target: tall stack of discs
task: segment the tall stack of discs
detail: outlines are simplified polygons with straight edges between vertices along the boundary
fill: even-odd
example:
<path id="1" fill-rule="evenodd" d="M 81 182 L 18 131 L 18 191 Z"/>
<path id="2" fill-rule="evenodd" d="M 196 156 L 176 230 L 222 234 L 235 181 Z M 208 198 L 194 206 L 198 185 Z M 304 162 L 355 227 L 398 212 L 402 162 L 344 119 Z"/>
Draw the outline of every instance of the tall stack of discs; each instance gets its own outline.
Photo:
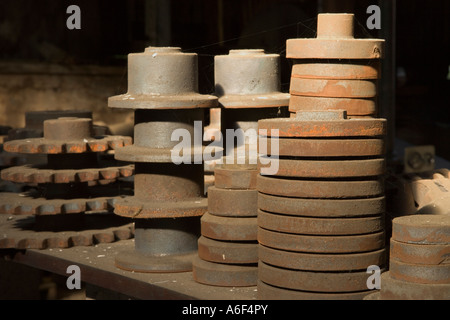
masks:
<path id="1" fill-rule="evenodd" d="M 393 223 L 392 237 L 390 243 L 390 270 L 381 275 L 381 289 L 378 295 L 381 300 L 450 300 L 450 215 L 411 215 L 395 218 Z"/>
<path id="2" fill-rule="evenodd" d="M 384 188 L 385 158 L 384 137 L 386 133 L 386 119 L 347 119 L 343 110 L 328 111 L 303 111 L 288 119 L 267 119 L 259 121 L 260 145 L 267 144 L 267 156 L 260 156 L 260 174 L 257 179 L 258 201 L 259 278 L 258 285 L 258 297 L 262 299 L 361 299 L 370 292 L 367 285 L 367 267 L 374 265 L 385 268 L 384 212 L 385 208 Z M 270 175 L 261 175 L 271 166 Z M 278 148 L 272 147 L 278 138 Z"/>
<path id="3" fill-rule="evenodd" d="M 116 266 L 122 269 L 138 272 L 180 272 L 192 270 L 192 260 L 197 254 L 197 242 L 200 232 L 200 217 L 207 211 L 207 200 L 204 194 L 204 172 L 202 139 L 203 127 L 196 125 L 196 121 L 203 122 L 205 108 L 217 106 L 217 96 L 198 94 L 198 62 L 196 53 L 185 53 L 176 47 L 147 47 L 143 53 L 129 54 L 128 59 L 128 93 L 109 98 L 109 107 L 135 109 L 134 144 L 115 154 L 116 159 L 135 162 L 134 196 L 117 202 L 114 209 L 117 215 L 133 218 L 135 222 L 135 247 L 119 253 L 115 260 Z M 179 150 L 180 142 L 183 147 Z"/>
<path id="4" fill-rule="evenodd" d="M 250 50 L 231 50 L 229 55 L 215 56 L 215 85 L 221 111 L 221 134 L 223 139 L 219 139 L 225 147 L 222 164 L 215 168 L 215 185 L 208 189 L 208 211 L 201 219 L 201 236 L 198 243 L 198 258 L 194 261 L 193 276 L 196 281 L 204 284 L 220 286 L 251 286 L 257 283 L 258 246 L 257 241 L 257 193 L 256 189 L 257 163 L 257 130 L 258 120 L 280 116 L 286 117 L 288 113 L 289 94 L 280 93 L 279 54 L 266 54 L 260 48 Z M 233 143 L 236 136 L 237 144 Z"/>
<path id="5" fill-rule="evenodd" d="M 377 80 L 380 76 L 380 59 L 383 54 L 384 39 L 354 39 L 354 14 L 318 14 L 317 38 L 307 39 L 287 39 L 286 57 L 295 60 L 292 70 L 290 90 L 291 96 L 289 107 L 291 113 L 301 110 L 317 110 L 340 109 L 346 110 L 349 118 L 377 117 L 377 105 L 376 101 L 377 89 Z"/>

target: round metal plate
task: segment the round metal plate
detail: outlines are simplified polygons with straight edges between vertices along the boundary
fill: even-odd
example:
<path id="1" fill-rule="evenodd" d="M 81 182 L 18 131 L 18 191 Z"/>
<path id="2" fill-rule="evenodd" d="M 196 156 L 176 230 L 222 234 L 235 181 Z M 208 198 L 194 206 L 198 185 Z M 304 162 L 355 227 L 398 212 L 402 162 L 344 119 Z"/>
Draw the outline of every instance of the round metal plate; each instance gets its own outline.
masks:
<path id="1" fill-rule="evenodd" d="M 383 175 L 386 170 L 386 164 L 384 159 L 354 160 L 293 160 L 283 159 L 273 160 L 271 161 L 278 161 L 278 170 L 275 175 L 276 176 L 310 178 L 339 178 L 362 177 L 370 177 Z M 258 169 L 271 167 L 273 164 L 269 162 L 269 158 L 265 156 L 261 156 L 258 165 Z"/>
<path id="2" fill-rule="evenodd" d="M 382 195 L 384 192 L 384 183 L 383 179 L 362 181 L 333 181 L 289 179 L 285 179 L 276 177 L 259 175 L 257 179 L 257 190 L 262 193 L 287 197 L 312 198 L 348 198 L 371 197 Z"/>
<path id="3" fill-rule="evenodd" d="M 206 212 L 201 219 L 201 234 L 209 238 L 218 240 L 247 241 L 257 240 L 257 217 L 228 217 L 216 216 Z"/>
<path id="4" fill-rule="evenodd" d="M 289 94 L 285 93 L 281 93 L 273 92 L 274 93 L 252 94 L 236 94 L 234 95 L 230 94 L 223 96 L 219 97 L 219 105 L 225 108 L 266 108 L 287 106 L 289 103 Z"/>
<path id="5" fill-rule="evenodd" d="M 411 215 L 395 218 L 392 222 L 392 239 L 401 242 L 423 244 L 450 244 L 450 215 Z"/>
<path id="6" fill-rule="evenodd" d="M 341 98 L 316 97 L 300 96 L 291 95 L 289 106 L 289 112 L 323 110 L 346 110 L 348 116 L 359 116 L 372 115 L 377 113 L 377 107 L 374 99 Z"/>
<path id="7" fill-rule="evenodd" d="M 352 235 L 372 233 L 382 231 L 384 228 L 384 221 L 383 216 L 352 218 L 313 218 L 275 214 L 259 210 L 257 221 L 259 227 L 269 230 L 294 234 L 315 235 Z"/>
<path id="8" fill-rule="evenodd" d="M 367 286 L 366 282 L 368 277 L 366 270 L 357 272 L 317 272 L 294 270 L 284 269 L 271 266 L 260 261 L 258 265 L 258 275 L 260 280 L 271 285 L 289 289 L 326 293 L 326 292 L 333 293 L 353 292 L 362 291 L 367 291 Z"/>
<path id="9" fill-rule="evenodd" d="M 210 187 L 208 190 L 208 212 L 214 215 L 234 217 L 257 217 L 257 202 L 258 192 L 255 190 L 244 190 L 222 189 L 215 187 Z"/>
<path id="10" fill-rule="evenodd" d="M 228 264 L 249 264 L 258 262 L 258 244 L 256 241 L 252 242 L 243 242 L 221 241 L 211 239 L 201 236 L 198 241 L 198 254 L 201 259 L 212 262 Z"/>
<path id="11" fill-rule="evenodd" d="M 363 270 L 367 270 L 367 267 L 371 265 L 384 266 L 386 259 L 386 254 L 385 249 L 365 253 L 345 254 L 332 254 L 300 253 L 274 249 L 260 245 L 259 247 L 258 255 L 260 260 L 270 265 L 289 269 L 317 271 L 340 271 Z"/>
<path id="12" fill-rule="evenodd" d="M 362 299 L 373 291 L 366 291 L 351 293 L 323 293 L 309 292 L 282 288 L 270 285 L 258 280 L 257 286 L 258 292 L 258 299 L 261 300 L 364 300 Z"/>
<path id="13" fill-rule="evenodd" d="M 221 189 L 256 189 L 256 177 L 258 173 L 256 166 L 252 167 L 242 168 L 216 167 L 214 171 L 215 181 L 215 187 Z"/>
<path id="14" fill-rule="evenodd" d="M 317 79 L 308 79 L 293 77 L 292 76 L 290 86 L 290 94 L 292 95 L 339 98 L 374 98 L 377 94 L 377 87 L 375 81 L 367 80 L 339 80 Z"/>
<path id="15" fill-rule="evenodd" d="M 340 157 L 363 156 L 377 156 L 385 154 L 385 145 L 384 140 L 380 139 L 328 139 L 324 140 L 314 139 L 296 139 L 284 138 L 278 140 L 278 149 L 275 155 L 284 156 L 309 157 Z M 268 146 L 266 154 L 271 155 L 272 153 L 271 138 L 260 137 L 259 144 Z"/>
<path id="16" fill-rule="evenodd" d="M 401 280 L 409 282 L 429 284 L 450 284 L 450 264 L 442 265 L 425 265 L 405 263 L 394 259 L 391 257 L 389 265 L 390 276 L 394 279 Z"/>
<path id="17" fill-rule="evenodd" d="M 424 284 L 406 281 L 398 280 L 391 277 L 390 270 L 381 274 L 382 288 L 380 292 L 380 298 L 383 300 L 450 300 L 450 284 Z"/>
<path id="18" fill-rule="evenodd" d="M 391 239 L 390 242 L 390 255 L 392 259 L 398 260 L 402 262 L 410 264 L 433 265 L 450 265 L 450 245 L 440 245 L 418 244 L 407 243 L 399 242 L 395 240 Z"/>
<path id="19" fill-rule="evenodd" d="M 259 209 L 269 212 L 289 215 L 309 217 L 358 217 L 379 215 L 385 212 L 385 198 L 381 197 L 365 199 L 312 199 L 292 198 L 272 196 L 258 193 L 258 203 Z"/>
<path id="20" fill-rule="evenodd" d="M 258 242 L 263 245 L 272 248 L 297 252 L 310 253 L 358 253 L 374 251 L 385 247 L 385 236 L 384 232 L 379 232 L 365 235 L 335 236 L 326 236 L 290 234 L 278 232 L 270 231 L 262 228 L 258 228 Z"/>
<path id="21" fill-rule="evenodd" d="M 193 279 L 197 282 L 213 286 L 232 287 L 240 287 L 255 286 L 258 278 L 258 269 L 257 265 L 231 265 L 208 262 L 201 259 L 197 256 L 193 262 Z"/>
<path id="22" fill-rule="evenodd" d="M 275 119 L 266 119 L 258 121 L 259 135 L 263 136 L 296 137 L 302 138 L 313 137 L 378 137 L 386 134 L 386 119 L 354 119 L 332 120 L 310 120 L 304 121 L 293 118 L 279 118 Z M 277 132 L 271 130 L 278 130 L 278 134 Z"/>
<path id="23" fill-rule="evenodd" d="M 320 62 L 314 63 L 297 63 L 292 66 L 292 77 L 296 77 L 310 79 L 326 79 L 349 80 L 356 80 L 377 79 L 379 76 L 379 62 L 377 61 L 369 64 L 366 61 L 366 64 L 344 63 L 324 63 Z"/>

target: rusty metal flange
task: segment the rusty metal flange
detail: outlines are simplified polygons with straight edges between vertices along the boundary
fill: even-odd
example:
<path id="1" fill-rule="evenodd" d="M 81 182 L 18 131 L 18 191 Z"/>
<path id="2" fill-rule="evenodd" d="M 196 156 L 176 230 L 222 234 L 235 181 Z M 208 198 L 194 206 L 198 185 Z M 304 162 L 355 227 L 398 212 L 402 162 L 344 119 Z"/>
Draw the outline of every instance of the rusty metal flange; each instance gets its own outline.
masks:
<path id="1" fill-rule="evenodd" d="M 322 139 L 324 140 L 314 139 L 284 138 L 278 140 L 278 146 L 277 155 L 282 156 L 307 157 L 329 157 L 372 156 L 379 156 L 385 154 L 385 144 L 383 139 Z M 271 138 L 260 137 L 260 145 L 267 145 L 267 150 L 266 154 L 272 155 Z"/>
<path id="2" fill-rule="evenodd" d="M 369 177 L 380 176 L 384 174 L 386 170 L 386 166 L 385 159 L 353 160 L 296 160 L 284 159 L 272 160 L 264 155 L 259 158 L 264 160 L 258 162 L 259 169 L 264 168 L 268 168 L 272 165 L 271 161 L 278 161 L 278 170 L 275 175 L 277 176 L 307 178 L 326 178 L 330 179 L 335 178 L 348 178 Z"/>
<path id="3" fill-rule="evenodd" d="M 210 95 L 203 95 L 198 93 L 198 61 L 197 54 L 181 52 L 181 48 L 175 47 L 147 47 L 143 53 L 133 53 L 128 55 L 128 93 L 108 98 L 108 106 L 112 108 L 153 109 L 164 109 L 205 108 L 217 106 L 217 97 Z"/>
<path id="4" fill-rule="evenodd" d="M 256 189 L 256 177 L 258 173 L 256 166 L 248 167 L 249 168 L 244 167 L 238 168 L 240 167 L 231 167 L 228 166 L 224 167 L 216 167 L 214 171 L 215 181 L 215 187 L 221 189 Z"/>
<path id="5" fill-rule="evenodd" d="M 383 57 L 384 45 L 384 40 L 380 39 L 354 39 L 354 14 L 319 14 L 317 24 L 317 38 L 305 39 L 288 39 L 286 45 L 286 57 L 294 59 L 379 59 Z"/>
<path id="6" fill-rule="evenodd" d="M 260 280 L 268 284 L 288 289 L 325 293 L 325 292 L 336 293 L 367 291 L 367 281 L 368 275 L 365 270 L 363 271 L 349 272 L 318 272 L 294 270 L 280 268 L 271 266 L 260 261 L 258 265 L 258 275 Z"/>
<path id="7" fill-rule="evenodd" d="M 317 79 L 308 79 L 292 77 L 290 87 L 290 94 L 293 95 L 319 97 L 344 98 L 374 98 L 377 94 L 377 86 L 375 81 L 369 80 L 339 80 Z"/>
<path id="8" fill-rule="evenodd" d="M 1 171 L 1 179 L 18 183 L 30 183 L 34 184 L 51 183 L 72 183 L 93 181 L 102 180 L 112 180 L 123 177 L 131 177 L 134 173 L 134 166 L 130 165 L 111 167 L 96 168 L 57 170 L 28 166 L 21 166 L 8 168 Z"/>
<path id="9" fill-rule="evenodd" d="M 151 218 L 176 218 L 187 217 L 202 216 L 207 211 L 208 205 L 208 200 L 205 198 L 200 198 L 186 199 L 179 201 L 152 201 L 140 199 L 134 196 L 118 200 L 114 203 L 114 213 L 120 216 L 132 218 L 148 219 Z"/>
<path id="10" fill-rule="evenodd" d="M 100 243 L 109 243 L 132 238 L 134 235 L 133 225 L 117 219 L 114 215 L 99 215 L 91 214 L 83 216 L 83 230 L 77 231 L 72 231 L 73 229 L 66 231 L 47 231 L 35 230 L 35 217 L 26 216 L 14 216 L 0 215 L 0 233 L 2 236 L 0 239 L 0 249 L 38 249 L 61 248 L 67 248 L 77 246 L 91 246 Z"/>
<path id="11" fill-rule="evenodd" d="M 450 215 L 411 215 L 395 218 L 392 222 L 392 239 L 400 242 L 420 244 L 441 244 L 450 245 Z"/>
<path id="12" fill-rule="evenodd" d="M 250 264 L 258 262 L 258 245 L 257 241 L 244 242 L 226 241 L 220 241 L 211 239 L 201 236 L 198 241 L 198 254 L 201 259 L 212 262 L 227 264 Z"/>
<path id="13" fill-rule="evenodd" d="M 257 203 L 258 193 L 256 190 L 248 189 L 237 190 L 231 189 L 222 189 L 214 187 L 208 188 L 208 212 L 214 215 L 233 217 L 257 217 Z"/>
<path id="14" fill-rule="evenodd" d="M 257 240 L 257 217 L 228 217 L 216 216 L 206 212 L 201 219 L 201 234 L 209 238 L 219 240 L 242 241 L 248 241 Z"/>
<path id="15" fill-rule="evenodd" d="M 287 197 L 310 198 L 349 198 L 372 197 L 379 196 L 384 193 L 384 180 L 380 179 L 361 181 L 343 181 L 321 180 L 314 180 L 286 179 L 274 177 L 270 177 L 259 175 L 257 179 L 257 190 L 262 193 Z"/>
<path id="16" fill-rule="evenodd" d="M 393 279 L 406 281 L 410 282 L 428 284 L 450 284 L 450 264 L 442 265 L 431 265 L 413 264 L 401 262 L 395 259 L 391 255 L 389 266 L 390 275 Z"/>
<path id="17" fill-rule="evenodd" d="M 242 49 L 240 50 L 230 50 L 229 55 L 219 55 L 214 58 L 215 93 L 219 98 L 219 104 L 225 108 L 261 108 L 287 106 L 289 102 L 289 94 L 280 92 L 281 86 L 279 66 L 281 57 L 277 54 L 265 54 L 263 49 Z"/>
<path id="18" fill-rule="evenodd" d="M 259 131 L 259 136 L 276 136 L 290 138 L 301 138 L 316 137 L 320 138 L 327 137 L 380 137 L 386 135 L 386 120 L 381 118 L 375 119 L 353 119 L 331 120 L 300 120 L 297 118 L 280 118 L 276 119 L 266 119 L 258 121 Z M 278 129 L 278 134 L 274 131 Z"/>
<path id="19" fill-rule="evenodd" d="M 385 198 L 381 197 L 364 199 L 312 199 L 292 198 L 272 196 L 258 193 L 258 203 L 259 209 L 269 212 L 289 215 L 311 217 L 358 217 L 379 215 L 385 212 Z"/>
<path id="20" fill-rule="evenodd" d="M 385 236 L 384 232 L 378 232 L 370 234 L 360 235 L 341 235 L 337 236 L 329 235 L 324 236 L 291 234 L 271 231 L 258 227 L 258 242 L 261 244 L 271 248 L 297 252 L 310 253 L 359 253 L 373 251 L 381 249 L 385 247 Z"/>
<path id="21" fill-rule="evenodd" d="M 258 280 L 257 287 L 259 300 L 361 300 L 374 291 L 366 291 L 350 293 L 319 293 L 288 289 L 278 287 L 267 284 L 262 281 Z"/>
<path id="22" fill-rule="evenodd" d="M 358 218 L 311 218 L 296 216 L 291 216 L 275 214 L 259 210 L 257 221 L 259 227 L 274 231 L 297 234 L 312 235 L 351 235 L 366 234 L 378 232 L 384 230 L 384 220 L 383 216 L 366 217 Z"/>
<path id="23" fill-rule="evenodd" d="M 26 194 L 6 193 L 0 193 L 0 214 L 25 215 L 46 215 L 69 214 L 93 211 L 102 211 L 106 210 L 110 211 L 114 209 L 116 201 L 122 198 L 121 196 L 72 199 L 56 199 L 34 198 Z"/>
<path id="24" fill-rule="evenodd" d="M 371 252 L 348 254 L 322 254 L 300 253 L 274 249 L 261 245 L 259 245 L 258 255 L 260 260 L 267 264 L 274 266 L 290 269 L 310 271 L 344 271 L 367 270 L 367 266 L 374 265 L 381 266 L 385 265 L 386 259 L 386 254 L 385 249 L 383 249 Z"/>
<path id="25" fill-rule="evenodd" d="M 256 264 L 248 265 L 233 265 L 207 262 L 201 259 L 197 256 L 193 261 L 193 279 L 197 282 L 213 286 L 230 287 L 242 287 L 255 286 L 258 278 L 258 268 Z"/>
<path id="26" fill-rule="evenodd" d="M 292 95 L 290 98 L 289 107 L 289 112 L 324 110 L 346 110 L 348 116 L 371 116 L 377 113 L 376 103 L 374 99 L 343 98 L 314 97 Z"/>
<path id="27" fill-rule="evenodd" d="M 367 61 L 366 64 L 358 63 L 360 64 L 352 63 L 342 63 L 342 60 L 335 63 L 324 63 L 322 62 L 308 63 L 309 62 L 293 64 L 291 76 L 296 78 L 313 79 L 324 79 L 347 80 L 366 80 L 370 79 L 375 80 L 379 78 L 380 68 L 379 61 L 371 62 Z"/>
<path id="28" fill-rule="evenodd" d="M 406 281 L 398 280 L 391 277 L 390 270 L 381 274 L 382 288 L 380 292 L 380 299 L 383 300 L 450 300 L 450 284 L 424 284 Z"/>
<path id="29" fill-rule="evenodd" d="M 395 259 L 405 263 L 412 264 L 441 265 L 450 264 L 450 245 L 447 244 L 445 245 L 416 244 L 399 242 L 395 240 L 391 239 L 390 242 L 390 255 L 392 259 Z"/>

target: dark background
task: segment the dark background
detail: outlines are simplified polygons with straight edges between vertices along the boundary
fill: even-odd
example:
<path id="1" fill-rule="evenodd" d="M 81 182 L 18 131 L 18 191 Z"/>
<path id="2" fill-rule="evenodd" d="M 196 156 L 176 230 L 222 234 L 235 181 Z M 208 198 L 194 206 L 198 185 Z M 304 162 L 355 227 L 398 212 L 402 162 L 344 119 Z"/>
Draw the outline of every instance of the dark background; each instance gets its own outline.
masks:
<path id="1" fill-rule="evenodd" d="M 227 54 L 230 49 L 241 48 L 262 48 L 271 53 L 281 54 L 283 91 L 288 92 L 291 62 L 285 59 L 285 44 L 287 39 L 299 37 L 304 38 L 315 37 L 317 14 L 321 12 L 345 12 L 354 13 L 356 18 L 355 37 L 386 37 L 395 55 L 389 55 L 385 62 L 388 67 L 383 77 L 392 76 L 393 82 L 380 91 L 381 95 L 391 90 L 394 97 L 381 102 L 382 115 L 392 122 L 392 134 L 413 144 L 435 144 L 438 155 L 450 160 L 450 88 L 448 79 L 450 60 L 449 40 L 450 28 L 450 0 L 421 1 L 417 0 L 333 0 L 159 0 L 131 0 L 127 1 L 95 0 L 1 0 L 0 5 L 0 60 L 3 70 L 8 63 L 57 64 L 67 66 L 116 66 L 124 72 L 114 85 L 114 93 L 119 94 L 126 92 L 126 54 L 133 52 L 142 52 L 146 46 L 177 46 L 186 51 L 199 53 L 199 80 L 201 93 L 212 93 L 214 89 L 213 63 L 214 55 Z M 392 25 L 383 22 L 381 30 L 367 30 L 366 21 L 369 16 L 365 9 L 372 4 L 381 5 L 383 16 L 394 16 Z M 81 9 L 81 30 L 67 30 L 66 25 L 66 7 L 76 3 Z"/>

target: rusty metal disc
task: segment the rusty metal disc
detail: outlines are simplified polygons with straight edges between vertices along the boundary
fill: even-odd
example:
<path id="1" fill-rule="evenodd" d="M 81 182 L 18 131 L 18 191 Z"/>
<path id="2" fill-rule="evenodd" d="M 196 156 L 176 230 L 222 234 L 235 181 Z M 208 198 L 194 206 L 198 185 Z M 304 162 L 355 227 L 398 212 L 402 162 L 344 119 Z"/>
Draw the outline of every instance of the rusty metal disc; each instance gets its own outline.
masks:
<path id="1" fill-rule="evenodd" d="M 171 202 L 163 200 L 161 201 L 148 201 L 137 198 L 134 196 L 118 200 L 114 203 L 114 213 L 120 216 L 132 218 L 146 219 L 151 218 L 175 218 L 186 217 L 201 216 L 207 211 L 208 201 L 206 198 L 194 198 Z"/>
<path id="2" fill-rule="evenodd" d="M 122 240 L 133 238 L 134 234 L 132 223 L 128 222 L 124 222 L 121 218 L 114 215 L 100 215 L 90 214 L 83 216 L 82 230 L 77 230 L 73 226 L 67 230 L 60 228 L 60 230 L 48 229 L 50 230 L 40 230 L 36 228 L 36 217 L 30 216 L 16 216 L 0 215 L 0 233 L 2 236 L 0 239 L 0 249 L 36 249 L 67 248 L 77 246 L 91 246 L 100 243 L 110 243 Z"/>
<path id="3" fill-rule="evenodd" d="M 381 197 L 364 199 L 312 199 L 292 198 L 272 196 L 258 193 L 258 203 L 259 209 L 269 212 L 276 213 L 298 216 L 311 217 L 358 217 L 379 215 L 385 212 L 385 198 Z"/>
<path id="4" fill-rule="evenodd" d="M 271 92 L 273 93 L 249 94 L 230 94 L 219 98 L 219 105 L 225 108 L 231 109 L 234 108 L 253 108 L 257 109 L 264 108 L 269 108 L 287 106 L 289 103 L 289 94 L 285 93 L 277 92 Z"/>
<path id="5" fill-rule="evenodd" d="M 286 179 L 275 177 L 271 177 L 259 175 L 257 179 L 257 190 L 262 193 L 287 197 L 312 198 L 348 198 L 371 197 L 382 195 L 384 192 L 384 182 L 382 179 L 362 181 L 346 181 L 314 180 Z"/>
<path id="6" fill-rule="evenodd" d="M 339 157 L 362 156 L 377 156 L 385 154 L 385 144 L 383 139 L 326 139 L 322 140 L 316 139 L 306 139 L 284 138 L 278 140 L 278 149 L 276 154 L 280 156 L 313 157 Z M 272 153 L 272 142 L 270 138 L 261 137 L 258 144 L 267 146 L 267 150 L 266 154 L 271 155 Z"/>
<path id="7" fill-rule="evenodd" d="M 274 286 L 267 284 L 260 280 L 258 280 L 257 286 L 258 294 L 257 296 L 259 300 L 361 300 L 373 291 L 366 291 L 350 293 L 323 293 L 311 292 L 296 290 L 282 288 Z"/>
<path id="8" fill-rule="evenodd" d="M 114 136 L 105 136 L 102 138 L 86 138 L 74 141 L 60 140 L 54 140 L 43 138 L 33 138 L 22 140 L 15 140 L 4 143 L 4 151 L 15 153 L 40 154 L 55 154 L 74 153 L 97 152 L 101 152 L 109 150 L 113 150 L 127 146 L 132 144 L 132 137 Z"/>
<path id="9" fill-rule="evenodd" d="M 372 62 L 366 62 L 366 64 L 361 63 L 343 63 L 340 61 L 333 63 L 324 63 L 320 61 L 314 63 L 297 63 L 293 65 L 291 76 L 294 77 L 310 79 L 326 79 L 349 80 L 357 80 L 378 79 L 380 71 L 379 72 L 380 65 L 378 61 Z"/>
<path id="10" fill-rule="evenodd" d="M 257 240 L 257 217 L 228 217 L 216 216 L 206 212 L 201 219 L 201 234 L 209 238 L 218 240 L 247 241 Z"/>
<path id="11" fill-rule="evenodd" d="M 394 279 L 391 275 L 390 270 L 381 274 L 382 288 L 380 292 L 380 299 L 385 300 L 450 300 L 450 284 L 425 284 L 406 281 Z"/>
<path id="12" fill-rule="evenodd" d="M 288 233 L 310 235 L 352 235 L 372 233 L 382 231 L 384 228 L 384 219 L 382 215 L 371 217 L 347 218 L 313 218 L 275 214 L 259 210 L 257 221 L 259 227 L 269 230 Z"/>
<path id="13" fill-rule="evenodd" d="M 163 163 L 174 163 L 174 156 L 184 156 L 182 155 L 175 154 L 173 157 L 172 152 L 173 148 L 156 148 L 144 147 L 136 145 L 130 145 L 119 149 L 115 151 L 115 159 L 123 161 L 132 162 L 140 162 Z M 204 147 L 200 146 L 201 147 L 193 147 L 189 149 L 190 155 L 184 159 L 190 163 L 194 163 L 196 158 L 202 159 L 203 155 Z"/>
<path id="14" fill-rule="evenodd" d="M 242 287 L 255 286 L 258 278 L 258 268 L 256 264 L 248 265 L 235 265 L 215 263 L 202 260 L 197 256 L 193 262 L 193 279 L 197 282 L 213 286 L 232 287 Z"/>
<path id="15" fill-rule="evenodd" d="M 318 97 L 298 96 L 293 95 L 290 97 L 289 108 L 290 112 L 319 110 L 346 110 L 348 116 L 359 116 L 372 115 L 377 113 L 377 107 L 374 99 L 341 98 Z"/>
<path id="16" fill-rule="evenodd" d="M 385 247 L 385 236 L 384 232 L 378 232 L 370 234 L 360 235 L 345 235 L 333 236 L 329 235 L 325 236 L 290 234 L 271 231 L 258 227 L 258 243 L 272 248 L 297 252 L 310 253 L 359 253 L 373 251 L 381 249 Z"/>
<path id="17" fill-rule="evenodd" d="M 265 263 L 260 261 L 258 265 L 258 275 L 260 280 L 271 285 L 289 289 L 317 292 L 325 293 L 326 292 L 335 293 L 348 292 L 367 291 L 367 286 L 366 282 L 368 277 L 366 270 L 353 272 L 318 272 L 294 270 L 280 268 L 271 266 Z"/>
<path id="18" fill-rule="evenodd" d="M 386 170 L 386 165 L 385 160 L 381 158 L 377 159 L 361 160 L 299 160 L 283 159 L 273 160 L 266 156 L 261 156 L 258 165 L 259 168 L 268 168 L 272 166 L 272 164 L 269 160 L 278 162 L 278 171 L 273 175 L 288 177 L 315 178 L 335 178 L 366 177 L 379 176 L 384 174 Z"/>
<path id="19" fill-rule="evenodd" d="M 208 190 L 208 212 L 214 215 L 234 217 L 257 217 L 257 203 L 258 191 L 250 189 L 246 190 L 221 189 L 216 187 L 210 187 Z"/>
<path id="20" fill-rule="evenodd" d="M 300 138 L 315 137 L 377 137 L 386 135 L 386 119 L 354 119 L 332 120 L 315 120 L 302 121 L 294 118 L 280 118 L 276 119 L 266 119 L 258 121 L 259 135 L 263 136 L 296 137 Z"/>
<path id="21" fill-rule="evenodd" d="M 211 239 L 201 236 L 198 241 L 198 254 L 201 259 L 212 262 L 228 264 L 249 264 L 258 262 L 258 245 L 257 241 L 244 242 L 220 241 Z"/>
<path id="22" fill-rule="evenodd" d="M 392 259 L 395 259 L 405 263 L 411 264 L 432 265 L 446 265 L 450 264 L 450 245 L 440 245 L 418 244 L 407 243 L 399 242 L 395 240 L 391 239 L 390 242 L 390 255 Z"/>
<path id="23" fill-rule="evenodd" d="M 342 271 L 363 270 L 367 270 L 367 267 L 371 265 L 383 266 L 386 261 L 386 253 L 384 249 L 364 253 L 344 254 L 324 254 L 291 252 L 282 250 L 274 249 L 261 245 L 259 245 L 258 255 L 260 260 L 270 265 L 289 269 L 317 271 Z"/>
<path id="24" fill-rule="evenodd" d="M 394 260 L 391 255 L 389 266 L 390 274 L 393 279 L 401 280 L 410 282 L 430 284 L 450 284 L 450 264 L 440 265 L 428 265 L 405 263 L 395 259 Z"/>
<path id="25" fill-rule="evenodd" d="M 309 96 L 318 97 L 347 98 L 374 98 L 377 94 L 377 89 L 376 82 L 371 80 L 339 80 L 317 79 L 308 79 L 293 77 L 292 76 L 289 90 L 291 95 Z"/>
<path id="26" fill-rule="evenodd" d="M 404 216 L 393 219 L 392 224 L 392 239 L 400 242 L 422 244 L 450 244 L 450 215 L 411 215 L 409 216 Z"/>
<path id="27" fill-rule="evenodd" d="M 222 189 L 256 189 L 256 178 L 258 171 L 256 166 L 250 166 L 247 168 L 242 168 L 216 167 L 214 171 L 215 181 L 215 187 Z"/>
<path id="28" fill-rule="evenodd" d="M 105 180 L 113 180 L 122 177 L 131 177 L 134 173 L 134 165 L 129 165 L 113 167 L 77 169 L 56 169 L 58 170 L 34 167 L 27 165 L 25 166 L 10 167 L 1 171 L 1 179 L 8 181 L 19 183 L 72 183 Z"/>
<path id="29" fill-rule="evenodd" d="M 45 215 L 68 214 L 79 213 L 89 211 L 102 211 L 107 210 L 109 211 L 113 209 L 116 201 L 122 198 L 117 196 L 92 198 L 66 199 L 57 199 L 35 198 L 26 194 L 6 193 L 0 193 L 0 214 L 21 215 Z"/>

